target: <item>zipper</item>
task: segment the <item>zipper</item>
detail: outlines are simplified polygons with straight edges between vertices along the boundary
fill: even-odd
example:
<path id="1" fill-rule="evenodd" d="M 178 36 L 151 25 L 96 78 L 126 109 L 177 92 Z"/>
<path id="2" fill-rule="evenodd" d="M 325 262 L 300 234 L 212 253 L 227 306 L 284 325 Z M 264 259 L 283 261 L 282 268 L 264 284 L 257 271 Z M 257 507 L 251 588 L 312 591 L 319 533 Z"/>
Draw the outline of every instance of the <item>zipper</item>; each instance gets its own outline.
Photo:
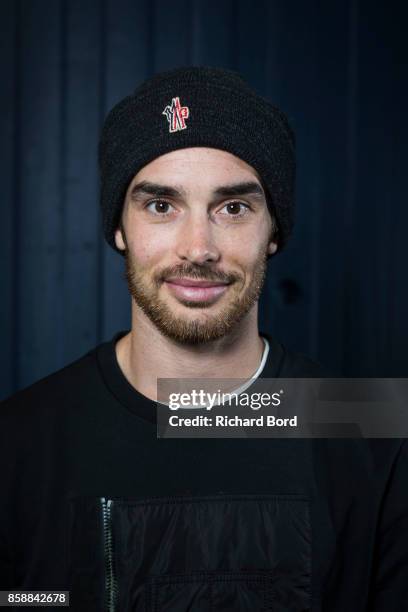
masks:
<path id="1" fill-rule="evenodd" d="M 112 522 L 111 513 L 114 501 L 110 499 L 101 498 L 103 528 L 104 548 L 105 572 L 105 592 L 106 608 L 107 612 L 115 612 L 116 607 L 117 589 L 117 583 L 114 571 L 113 556 L 113 545 Z"/>

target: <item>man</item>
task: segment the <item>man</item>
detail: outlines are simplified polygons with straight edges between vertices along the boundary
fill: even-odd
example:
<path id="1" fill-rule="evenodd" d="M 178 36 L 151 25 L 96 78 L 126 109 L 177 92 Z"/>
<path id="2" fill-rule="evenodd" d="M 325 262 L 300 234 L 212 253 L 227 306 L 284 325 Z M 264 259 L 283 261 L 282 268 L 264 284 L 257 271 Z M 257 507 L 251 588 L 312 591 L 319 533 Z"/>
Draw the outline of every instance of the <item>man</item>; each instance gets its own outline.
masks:
<path id="1" fill-rule="evenodd" d="M 11 398 L 1 410 L 2 472 L 0 515 L 0 589 L 71 590 L 71 609 L 93 611 L 250 611 L 401 612 L 408 609 L 408 522 L 407 449 L 401 440 L 249 439 L 158 439 L 156 433 L 157 378 L 235 378 L 320 376 L 320 369 L 309 360 L 286 350 L 274 339 L 258 332 L 257 308 L 268 259 L 285 246 L 293 224 L 294 135 L 283 113 L 255 94 L 235 73 L 214 68 L 185 68 L 155 76 L 113 108 L 104 125 L 100 149 L 104 230 L 108 243 L 125 256 L 126 274 L 132 301 L 132 327 L 69 366 Z"/>

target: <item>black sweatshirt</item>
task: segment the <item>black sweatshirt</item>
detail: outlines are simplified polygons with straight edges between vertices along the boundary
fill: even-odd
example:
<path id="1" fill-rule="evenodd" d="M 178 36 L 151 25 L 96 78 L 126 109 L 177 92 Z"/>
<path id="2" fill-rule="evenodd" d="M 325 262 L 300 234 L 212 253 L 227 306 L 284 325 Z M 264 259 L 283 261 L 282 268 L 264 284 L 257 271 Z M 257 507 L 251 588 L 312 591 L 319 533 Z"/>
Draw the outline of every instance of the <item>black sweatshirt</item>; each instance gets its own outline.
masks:
<path id="1" fill-rule="evenodd" d="M 120 333 L 110 342 L 101 345 L 79 360 L 5 401 L 0 409 L 0 589 L 71 590 L 71 610 L 102 611 L 211 612 L 229 610 L 235 612 L 271 610 L 278 612 L 408 612 L 408 454 L 406 440 L 390 439 L 157 439 L 155 422 L 156 404 L 137 392 L 126 380 L 117 363 L 114 347 Z M 270 350 L 262 378 L 320 376 L 314 364 L 269 338 Z"/>

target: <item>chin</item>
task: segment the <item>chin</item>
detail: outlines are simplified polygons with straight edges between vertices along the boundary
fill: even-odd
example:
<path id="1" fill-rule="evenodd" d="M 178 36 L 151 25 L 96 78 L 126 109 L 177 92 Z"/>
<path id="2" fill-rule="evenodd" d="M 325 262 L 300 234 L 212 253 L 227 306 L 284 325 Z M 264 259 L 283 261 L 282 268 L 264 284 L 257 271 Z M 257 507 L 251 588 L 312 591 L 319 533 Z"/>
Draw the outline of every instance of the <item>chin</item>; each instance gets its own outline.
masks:
<path id="1" fill-rule="evenodd" d="M 192 314 L 192 318 L 197 318 L 199 311 L 203 311 L 203 313 L 208 314 L 213 314 L 218 309 L 219 311 L 219 306 L 218 302 L 214 302 L 210 303 L 206 302 L 195 302 L 188 302 L 178 303 L 180 308 L 172 308 L 173 311 L 181 316 L 187 317 L 189 312 Z"/>

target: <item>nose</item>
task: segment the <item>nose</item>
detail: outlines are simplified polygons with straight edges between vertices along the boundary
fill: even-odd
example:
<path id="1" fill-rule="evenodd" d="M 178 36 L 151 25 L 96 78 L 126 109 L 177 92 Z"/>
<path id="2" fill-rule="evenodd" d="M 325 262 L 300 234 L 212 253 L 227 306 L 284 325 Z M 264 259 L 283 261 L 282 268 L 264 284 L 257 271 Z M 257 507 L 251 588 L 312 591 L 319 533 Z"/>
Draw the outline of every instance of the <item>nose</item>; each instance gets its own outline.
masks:
<path id="1" fill-rule="evenodd" d="M 183 225 L 183 227 L 178 236 L 177 253 L 178 257 L 182 260 L 198 264 L 203 264 L 213 262 L 217 262 L 220 258 L 220 252 L 215 243 L 214 230 L 208 215 L 200 215 L 191 215 Z"/>

